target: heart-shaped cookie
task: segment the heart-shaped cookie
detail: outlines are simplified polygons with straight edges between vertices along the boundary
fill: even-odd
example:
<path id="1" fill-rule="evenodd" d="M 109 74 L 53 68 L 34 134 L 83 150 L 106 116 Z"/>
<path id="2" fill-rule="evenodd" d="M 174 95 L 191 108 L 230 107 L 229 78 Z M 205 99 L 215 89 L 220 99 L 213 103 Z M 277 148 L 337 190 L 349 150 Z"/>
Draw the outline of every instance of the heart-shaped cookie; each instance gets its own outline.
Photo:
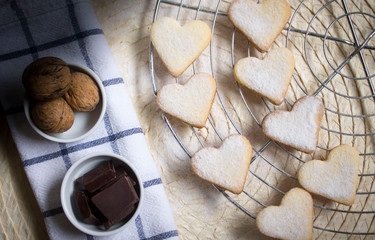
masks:
<path id="1" fill-rule="evenodd" d="M 327 198 L 343 204 L 350 205 L 354 202 L 356 190 L 359 164 L 359 152 L 354 148 L 347 145 L 339 145 L 330 151 L 326 160 L 327 161 L 313 160 L 306 163 L 300 168 L 298 175 L 298 180 L 302 187 L 303 187 L 310 192 Z"/>
<path id="2" fill-rule="evenodd" d="M 305 96 L 296 101 L 291 110 L 292 111 L 275 111 L 268 114 L 262 121 L 262 128 L 265 135 L 273 140 L 307 153 L 311 153 L 315 151 L 319 135 L 320 126 L 324 112 L 324 106 L 322 102 L 319 98 L 312 96 Z"/>
<path id="3" fill-rule="evenodd" d="M 311 195 L 301 188 L 293 188 L 285 194 L 281 201 L 280 206 L 270 206 L 263 209 L 256 217 L 256 224 L 259 230 L 264 234 L 271 237 L 281 239 L 305 240 L 312 239 L 313 225 L 313 201 Z"/>
<path id="4" fill-rule="evenodd" d="M 196 20 L 186 23 L 182 28 L 176 20 L 168 17 L 162 17 L 153 23 L 150 35 L 151 41 L 159 56 L 168 70 L 174 77 L 178 77 L 183 72 L 187 69 L 204 50 L 209 44 L 211 37 L 211 31 L 209 26 L 204 22 Z"/>
<path id="5" fill-rule="evenodd" d="M 234 134 L 224 139 L 222 145 L 218 148 L 209 147 L 203 148 L 194 154 L 191 160 L 192 169 L 199 177 L 224 189 L 228 190 L 236 194 L 238 194 L 242 192 L 245 182 L 252 155 L 252 147 L 249 141 L 243 136 L 238 134 Z"/>
<path id="6" fill-rule="evenodd" d="M 239 60 L 234 67 L 234 76 L 239 83 L 249 89 L 255 91 L 275 104 L 279 105 L 283 102 L 294 70 L 295 62 L 293 53 L 286 48 L 275 48 L 268 53 L 263 60 L 254 57 L 250 57 Z"/>
<path id="7" fill-rule="evenodd" d="M 273 42 L 279 34 L 288 21 L 291 15 L 291 8 L 286 0 L 262 0 L 259 4 L 254 0 L 234 0 L 231 4 L 228 13 L 228 18 L 236 28 L 240 30 L 259 51 L 264 52 L 268 50 Z"/>
<path id="8" fill-rule="evenodd" d="M 183 85 L 176 83 L 163 86 L 157 93 L 157 103 L 163 111 L 175 117 L 192 126 L 200 128 L 204 126 L 211 109 L 217 89 L 215 81 L 210 74 L 204 73 L 198 73 L 193 76 Z"/>

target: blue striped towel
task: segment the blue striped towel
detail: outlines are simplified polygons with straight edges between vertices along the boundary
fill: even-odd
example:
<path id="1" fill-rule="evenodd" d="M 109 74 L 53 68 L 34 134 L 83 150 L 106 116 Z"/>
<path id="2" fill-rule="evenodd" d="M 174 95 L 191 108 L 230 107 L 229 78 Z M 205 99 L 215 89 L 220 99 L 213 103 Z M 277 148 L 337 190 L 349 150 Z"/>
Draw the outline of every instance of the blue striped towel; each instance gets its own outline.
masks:
<path id="1" fill-rule="evenodd" d="M 104 35 L 95 15 L 90 1 L 68 0 L 50 0 L 46 1 L 30 0 L 21 1 L 3 1 L 0 6 L 0 103 L 2 112 L 6 114 L 9 125 L 30 182 L 44 217 L 48 232 L 51 239 L 93 239 L 93 237 L 84 234 L 73 227 L 65 216 L 61 207 L 60 198 L 60 186 L 65 173 L 74 162 L 91 152 L 102 151 L 112 152 L 124 156 L 139 170 L 145 190 L 145 198 L 143 209 L 129 228 L 108 239 L 179 239 L 169 204 L 156 166 L 147 147 L 144 136 L 122 78 L 112 56 Z M 24 68 L 33 61 L 44 56 L 56 56 L 68 62 L 78 62 L 92 69 L 101 79 L 107 95 L 107 111 L 99 127 L 90 135 L 81 141 L 70 143 L 57 143 L 46 140 L 33 131 L 27 121 L 23 111 L 24 90 L 21 82 L 21 78 Z"/>

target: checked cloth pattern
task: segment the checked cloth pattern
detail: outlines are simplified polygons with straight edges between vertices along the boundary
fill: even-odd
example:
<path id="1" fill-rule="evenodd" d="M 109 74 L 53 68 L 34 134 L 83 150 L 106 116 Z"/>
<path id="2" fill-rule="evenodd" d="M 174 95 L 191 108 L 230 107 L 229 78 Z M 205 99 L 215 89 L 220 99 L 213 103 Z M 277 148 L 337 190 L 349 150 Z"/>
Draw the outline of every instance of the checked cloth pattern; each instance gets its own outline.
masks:
<path id="1" fill-rule="evenodd" d="M 50 239 L 100 239 L 100 237 L 95 237 L 84 234 L 73 227 L 63 213 L 60 201 L 60 186 L 65 173 L 73 163 L 89 153 L 106 151 L 122 155 L 130 161 L 140 172 L 145 190 L 145 199 L 142 211 L 131 226 L 123 231 L 106 239 L 179 239 L 169 204 L 156 166 L 152 158 L 123 80 L 114 61 L 102 30 L 96 18 L 90 1 L 76 0 L 48 0 L 42 1 L 34 0 L 0 1 L 0 103 L 2 114 L 6 115 L 13 137 L 21 157 L 26 172 L 44 217 Z M 104 85 L 108 101 L 105 116 L 99 127 L 90 135 L 81 141 L 66 144 L 52 142 L 45 139 L 32 130 L 27 121 L 23 111 L 24 91 L 21 80 L 22 73 L 26 66 L 36 59 L 47 56 L 56 56 L 68 62 L 77 62 L 90 68 L 100 77 Z"/>

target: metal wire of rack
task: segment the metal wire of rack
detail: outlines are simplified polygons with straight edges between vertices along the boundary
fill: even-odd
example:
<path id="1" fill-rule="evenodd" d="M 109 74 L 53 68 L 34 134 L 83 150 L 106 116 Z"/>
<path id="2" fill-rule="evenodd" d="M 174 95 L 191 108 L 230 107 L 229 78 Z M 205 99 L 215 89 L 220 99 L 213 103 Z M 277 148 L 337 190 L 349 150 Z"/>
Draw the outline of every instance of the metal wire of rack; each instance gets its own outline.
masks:
<path id="1" fill-rule="evenodd" d="M 306 29 L 293 27 L 297 17 L 309 0 L 302 0 L 295 6 L 290 21 L 284 29 L 285 41 L 285 48 L 295 44 L 290 40 L 292 34 L 298 34 L 303 37 L 303 48 L 298 49 L 306 62 L 309 69 L 314 78 L 316 88 L 312 91 L 308 89 L 300 74 L 293 74 L 294 91 L 299 91 L 306 95 L 321 96 L 332 95 L 334 99 L 343 99 L 344 103 L 349 102 L 355 106 L 359 105 L 371 106 L 370 110 L 366 109 L 361 111 L 351 108 L 349 112 L 343 111 L 338 107 L 335 108 L 326 103 L 325 110 L 326 125 L 321 125 L 321 135 L 339 139 L 350 138 L 354 144 L 359 138 L 364 140 L 365 148 L 360 153 L 363 165 L 359 178 L 359 184 L 356 195 L 363 199 L 364 204 L 360 207 L 346 207 L 336 204 L 314 203 L 314 229 L 318 231 L 317 237 L 327 237 L 326 233 L 332 233 L 331 238 L 343 236 L 357 236 L 364 238 L 375 235 L 373 223 L 375 217 L 374 194 L 375 173 L 366 171 L 374 161 L 375 151 L 373 139 L 375 132 L 371 124 L 375 115 L 374 107 L 375 89 L 373 82 L 375 72 L 371 74 L 370 66 L 374 65 L 374 52 L 375 48 L 373 38 L 375 34 L 375 3 L 372 9 L 364 9 L 372 12 L 360 11 L 350 11 L 346 0 L 331 0 L 324 3 L 313 13 L 311 19 L 303 19 L 306 23 Z M 158 0 L 155 7 L 153 22 L 157 19 L 161 4 L 177 8 L 176 20 L 179 20 L 180 12 L 184 9 L 195 12 L 195 19 L 199 19 L 200 13 L 212 14 L 212 36 L 209 48 L 209 56 L 211 75 L 216 79 L 216 73 L 213 64 L 213 57 L 214 47 L 212 42 L 215 35 L 215 27 L 218 17 L 226 17 L 226 12 L 220 10 L 221 0 L 217 0 L 215 8 L 202 7 L 202 0 L 198 0 L 197 4 L 186 3 L 182 0 L 175 1 L 165 0 Z M 279 174 L 293 181 L 298 182 L 294 174 L 288 172 L 286 167 L 279 166 L 264 153 L 274 145 L 285 155 L 288 161 L 297 161 L 298 166 L 304 163 L 306 156 L 298 152 L 291 150 L 276 142 L 268 140 L 257 149 L 253 148 L 255 154 L 251 161 L 251 165 L 259 159 L 267 164 Z M 261 120 L 253 109 L 242 87 L 233 79 L 237 91 L 246 109 L 250 116 L 249 121 L 254 121 L 255 125 L 261 128 Z M 333 218 L 336 213 L 341 213 L 346 216 L 351 215 L 355 220 L 348 229 L 345 219 L 336 226 L 319 218 L 323 211 Z M 237 133 L 242 134 L 224 101 L 225 90 L 218 88 L 216 98 L 230 123 Z M 266 187 L 282 196 L 286 193 L 280 187 L 268 182 L 265 177 L 250 168 L 248 173 L 258 180 Z M 243 212 L 252 218 L 256 219 L 256 213 L 248 209 L 227 192 L 213 185 L 228 200 Z M 162 117 L 172 134 L 188 157 L 191 158 L 192 154 L 185 145 L 180 138 L 166 115 L 162 112 Z M 155 97 L 158 91 L 154 67 L 154 54 L 153 47 L 150 41 L 149 59 L 152 87 Z M 238 33 L 234 27 L 231 38 L 231 63 L 234 68 L 237 51 L 235 46 Z M 262 208 L 267 206 L 264 200 L 244 189 L 243 195 L 249 198 Z M 322 67 L 327 76 L 322 76 L 320 67 L 316 67 L 314 56 L 323 56 L 328 67 Z M 351 77 L 347 74 L 350 63 L 356 57 L 362 69 L 358 69 Z M 330 33 L 339 27 L 348 27 L 352 36 L 336 36 Z M 216 127 L 212 114 L 208 118 L 208 123 L 220 140 L 224 138 Z M 358 81 L 367 81 L 361 85 L 366 87 L 366 91 L 361 88 L 354 93 L 349 88 Z M 326 142 L 317 146 L 324 156 L 326 155 L 332 146 Z M 266 112 L 270 112 L 277 108 L 261 97 L 261 101 Z M 359 18 L 370 26 L 370 32 L 360 32 L 361 25 L 355 21 Z M 201 147 L 205 147 L 205 142 L 194 127 L 190 127 Z M 330 47 L 343 52 L 344 57 L 337 57 L 337 59 L 330 57 Z M 320 39 L 323 53 L 318 53 L 310 39 Z M 335 85 L 338 79 L 343 82 L 347 89 L 346 93 L 336 90 Z M 286 96 L 284 108 L 289 109 L 297 97 Z M 333 14 L 328 25 L 321 22 L 321 14 Z M 330 127 L 330 119 L 338 119 L 338 131 Z M 352 122 L 353 127 L 356 131 L 346 131 L 344 125 L 346 121 Z M 326 28 L 325 32 L 315 31 L 317 22 Z M 355 129 L 355 121 L 363 122 L 364 127 L 360 129 Z M 336 15 L 331 11 L 340 7 L 342 14 Z M 250 56 L 251 46 L 247 41 L 247 56 Z M 367 224 L 367 228 L 360 228 L 361 220 Z M 191 67 L 194 75 L 197 71 L 194 62 Z M 346 53 L 343 49 L 349 49 Z M 364 186 L 365 182 L 369 187 Z"/>

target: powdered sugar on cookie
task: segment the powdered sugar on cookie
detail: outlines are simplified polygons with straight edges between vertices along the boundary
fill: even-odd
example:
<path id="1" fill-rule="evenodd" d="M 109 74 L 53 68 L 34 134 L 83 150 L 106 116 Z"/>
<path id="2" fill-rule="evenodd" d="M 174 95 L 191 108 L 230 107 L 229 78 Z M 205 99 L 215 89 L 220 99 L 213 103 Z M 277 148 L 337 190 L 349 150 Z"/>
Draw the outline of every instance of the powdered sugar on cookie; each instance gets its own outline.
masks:
<path id="1" fill-rule="evenodd" d="M 204 22 L 196 20 L 186 23 L 182 28 L 176 20 L 168 17 L 162 17 L 153 23 L 151 30 L 150 37 L 153 45 L 164 64 L 172 75 L 176 77 L 186 70 L 191 64 L 204 50 L 209 44 L 211 37 L 211 31 L 208 25 Z"/>
<path id="2" fill-rule="evenodd" d="M 289 20 L 291 13 L 291 8 L 286 0 L 262 0 L 260 4 L 253 0 L 234 0 L 231 4 L 228 13 L 228 18 L 249 40 L 259 51 L 263 52 L 267 51 L 275 39 Z"/>
<path id="3" fill-rule="evenodd" d="M 331 150 L 326 161 L 314 160 L 305 163 L 298 172 L 298 179 L 300 184 L 307 190 L 311 192 L 335 201 L 343 204 L 350 205 L 354 202 L 356 190 L 359 162 L 359 152 L 354 148 L 347 145 L 340 145 Z"/>
<path id="4" fill-rule="evenodd" d="M 237 194 L 242 192 L 245 182 L 252 154 L 252 147 L 249 141 L 241 135 L 235 134 L 224 139 L 222 145 L 218 149 L 211 147 L 203 148 L 193 155 L 191 162 L 193 171 L 201 178 L 218 186 Z"/>
<path id="5" fill-rule="evenodd" d="M 204 127 L 211 109 L 217 89 L 216 82 L 209 73 L 198 73 L 194 75 L 183 85 L 177 83 L 165 85 L 158 91 L 157 98 L 157 103 L 163 111 L 173 116 L 194 127 Z"/>
<path id="6" fill-rule="evenodd" d="M 280 48 L 271 49 L 263 60 L 252 57 L 244 58 L 237 62 L 234 68 L 234 75 L 237 81 L 242 85 L 258 93 L 269 100 L 273 103 L 278 105 L 283 102 L 294 70 L 295 61 L 294 58 L 293 53 L 286 48 Z"/>
<path id="7" fill-rule="evenodd" d="M 306 240 L 312 239 L 313 221 L 313 201 L 311 195 L 301 188 L 293 188 L 285 194 L 281 202 L 280 206 L 270 206 L 264 209 L 257 215 L 256 222 L 258 229 L 264 234 L 271 237 L 281 239 Z"/>
<path id="8" fill-rule="evenodd" d="M 269 114 L 265 117 L 262 123 L 263 131 L 267 137 L 284 144 L 305 152 L 310 153 L 314 151 L 316 147 L 322 118 L 324 113 L 324 106 L 322 102 L 319 98 L 311 96 L 305 96 L 297 101 L 290 112 L 286 111 L 276 111 Z"/>

